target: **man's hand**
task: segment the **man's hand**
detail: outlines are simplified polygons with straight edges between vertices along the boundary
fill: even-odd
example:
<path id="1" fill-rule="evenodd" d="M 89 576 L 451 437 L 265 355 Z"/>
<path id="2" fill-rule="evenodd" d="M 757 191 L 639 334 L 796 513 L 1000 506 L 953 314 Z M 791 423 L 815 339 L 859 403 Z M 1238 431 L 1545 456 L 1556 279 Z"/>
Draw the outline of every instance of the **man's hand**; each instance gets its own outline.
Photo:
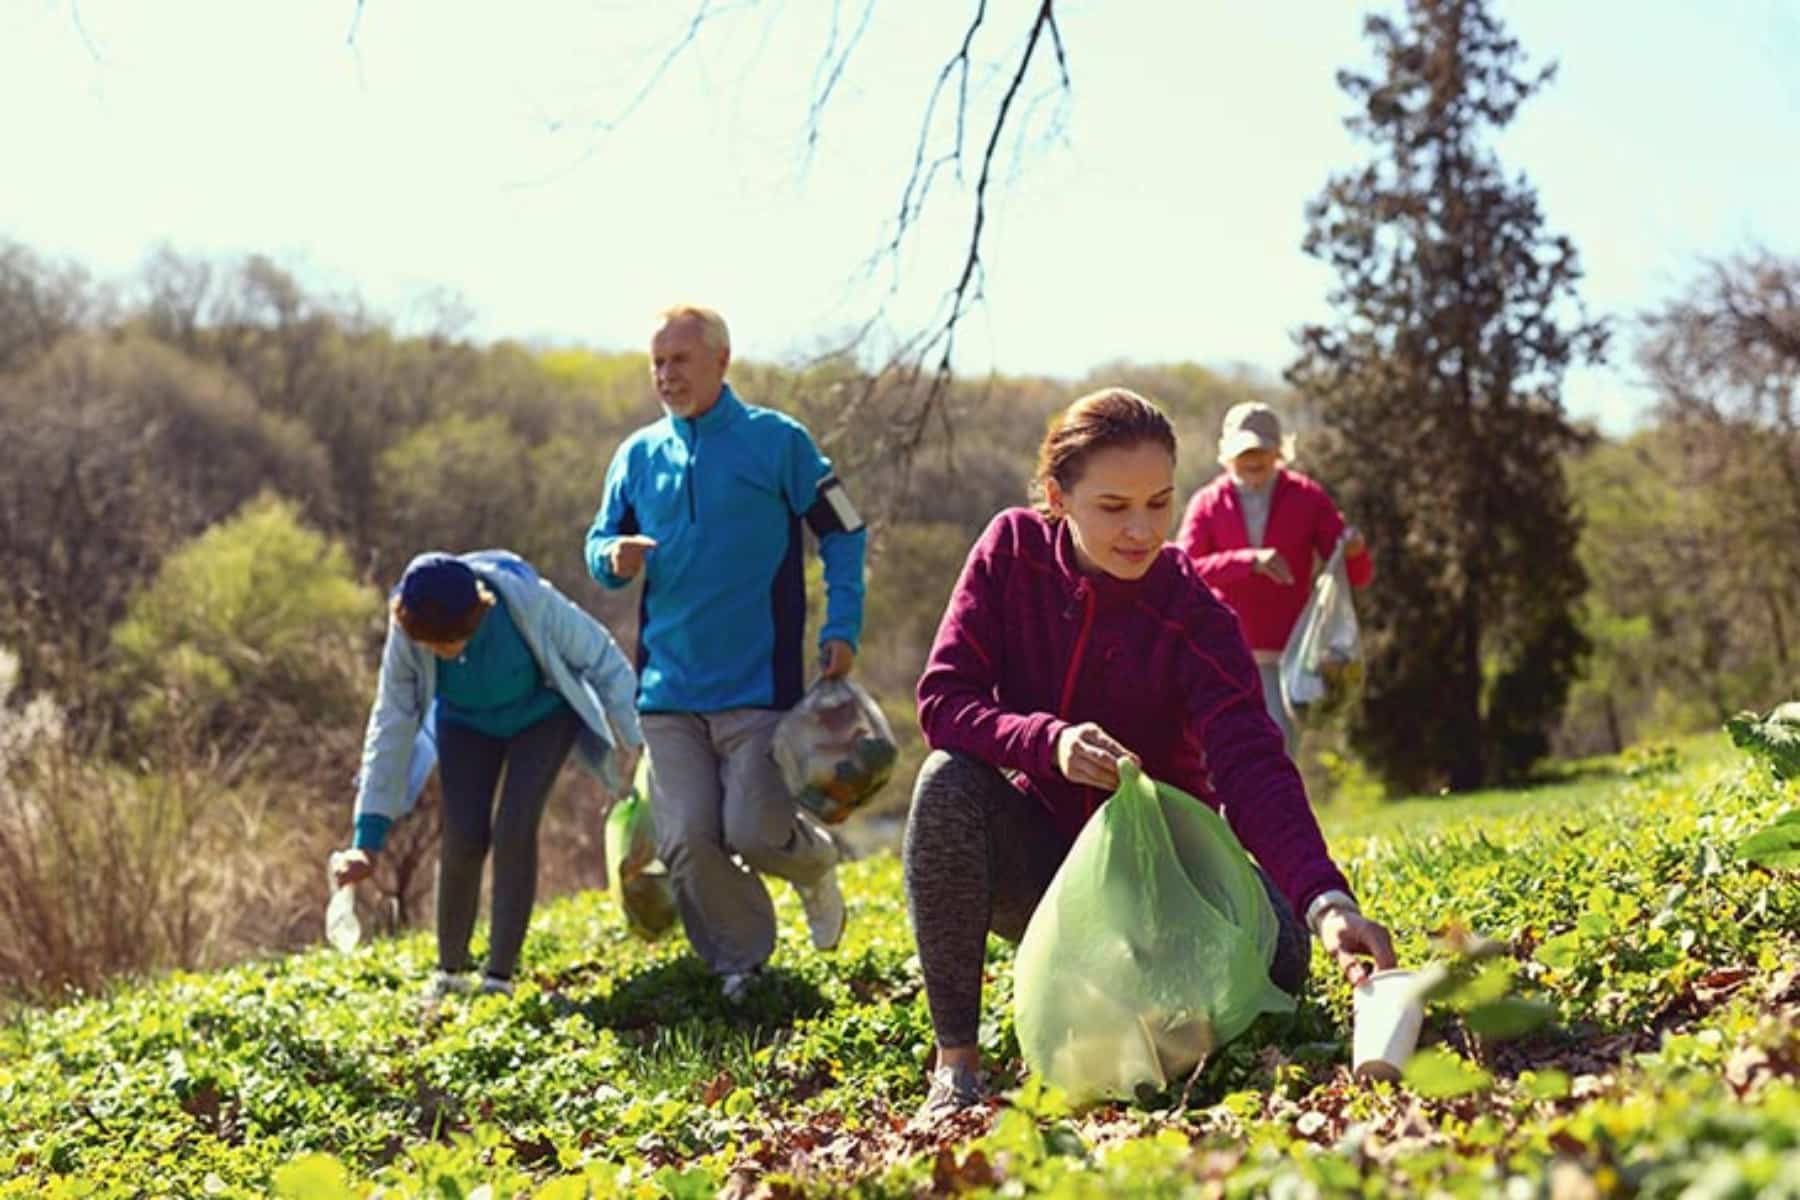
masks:
<path id="1" fill-rule="evenodd" d="M 1095 723 L 1087 722 L 1067 727 L 1059 736 L 1056 748 L 1056 762 L 1061 773 L 1073 783 L 1110 790 L 1117 788 L 1119 781 L 1118 766 L 1121 761 L 1128 761 L 1141 766 L 1141 760 Z"/>
<path id="2" fill-rule="evenodd" d="M 363 849 L 351 848 L 334 855 L 334 885 L 339 887 L 354 884 L 371 876 L 374 871 L 377 852 Z"/>
<path id="3" fill-rule="evenodd" d="M 1360 530 L 1352 526 L 1346 528 L 1342 536 L 1345 555 L 1348 558 L 1362 556 L 1367 550 L 1367 544 Z"/>
<path id="4" fill-rule="evenodd" d="M 1292 571 L 1279 551 L 1271 547 L 1262 547 L 1254 551 L 1253 572 L 1266 576 L 1281 585 L 1292 585 L 1295 581 Z"/>
<path id="5" fill-rule="evenodd" d="M 1387 928 L 1351 908 L 1328 908 L 1318 920 L 1318 930 L 1321 943 L 1337 961 L 1353 985 L 1360 983 L 1372 971 L 1365 958 L 1373 958 L 1375 970 L 1391 969 L 1397 964 Z"/>
<path id="6" fill-rule="evenodd" d="M 614 575 L 626 579 L 634 578 L 641 570 L 648 552 L 657 546 L 655 538 L 639 535 L 622 535 L 614 539 L 607 552 L 608 568 Z"/>
<path id="7" fill-rule="evenodd" d="M 836 678 L 848 676 L 854 664 L 855 652 L 848 642 L 836 638 L 822 643 L 820 651 L 820 670 L 823 678 Z"/>

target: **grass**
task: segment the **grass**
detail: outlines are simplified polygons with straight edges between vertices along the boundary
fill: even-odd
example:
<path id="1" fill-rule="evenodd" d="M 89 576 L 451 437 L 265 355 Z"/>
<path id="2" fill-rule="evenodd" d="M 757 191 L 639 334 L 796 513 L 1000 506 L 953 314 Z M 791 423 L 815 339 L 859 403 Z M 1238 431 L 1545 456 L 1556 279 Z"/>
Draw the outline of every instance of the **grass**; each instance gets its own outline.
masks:
<path id="1" fill-rule="evenodd" d="M 1553 763 L 1544 767 L 1523 787 L 1405 797 L 1381 803 L 1357 805 L 1328 803 L 1318 808 L 1318 819 L 1328 838 L 1365 836 L 1505 819 L 1535 810 L 1581 813 L 1609 800 L 1637 772 L 1669 769 L 1672 763 L 1694 771 L 1730 762 L 1736 755 L 1723 732 L 1690 735 L 1618 755 Z"/>
<path id="2" fill-rule="evenodd" d="M 982 1046 L 1011 1099 L 925 1136 L 902 1127 L 919 1100 L 929 1025 L 893 857 L 880 854 L 843 870 L 852 923 L 832 956 L 811 950 L 791 890 L 776 886 L 783 938 L 773 967 L 742 1007 L 728 1006 L 677 936 L 649 946 L 629 938 L 609 897 L 591 892 L 548 904 L 533 922 L 517 996 L 458 998 L 430 1012 L 417 1001 L 432 955 L 424 934 L 381 941 L 344 958 L 322 950 L 204 974 L 177 974 L 51 1010 L 26 1009 L 0 1030 L 0 1196 L 462 1196 L 512 1196 L 911 1195 L 960 1191 L 1081 1195 L 1800 1195 L 1800 892 L 1794 873 L 1760 870 L 1735 857 L 1734 844 L 1800 799 L 1800 789 L 1707 742 L 1588 769 L 1522 792 L 1417 801 L 1330 823 L 1331 843 L 1373 911 L 1394 925 L 1407 963 L 1454 955 L 1479 930 L 1509 952 L 1470 967 L 1467 985 L 1432 1010 L 1425 1055 L 1405 1085 L 1364 1087 L 1346 1071 L 1347 988 L 1316 959 L 1314 989 L 1292 1022 L 1265 1025 L 1219 1052 L 1189 1094 L 1074 1113 L 1022 1077 L 1010 1017 L 1010 952 L 993 942 Z M 1496 997 L 1543 1022 L 1508 1040 L 1487 1032 Z"/>

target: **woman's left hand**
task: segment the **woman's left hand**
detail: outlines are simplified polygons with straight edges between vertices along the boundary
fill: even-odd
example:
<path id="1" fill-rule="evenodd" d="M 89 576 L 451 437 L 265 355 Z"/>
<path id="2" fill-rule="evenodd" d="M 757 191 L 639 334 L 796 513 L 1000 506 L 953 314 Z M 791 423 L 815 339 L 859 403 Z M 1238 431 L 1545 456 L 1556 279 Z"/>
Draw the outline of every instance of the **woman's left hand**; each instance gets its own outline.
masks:
<path id="1" fill-rule="evenodd" d="M 1386 970 L 1397 966 L 1389 932 L 1385 927 L 1355 911 L 1345 908 L 1328 909 L 1319 922 L 1319 937 L 1326 950 L 1333 955 L 1353 985 L 1360 983 L 1373 970 Z M 1365 959 L 1374 959 L 1373 969 Z"/>

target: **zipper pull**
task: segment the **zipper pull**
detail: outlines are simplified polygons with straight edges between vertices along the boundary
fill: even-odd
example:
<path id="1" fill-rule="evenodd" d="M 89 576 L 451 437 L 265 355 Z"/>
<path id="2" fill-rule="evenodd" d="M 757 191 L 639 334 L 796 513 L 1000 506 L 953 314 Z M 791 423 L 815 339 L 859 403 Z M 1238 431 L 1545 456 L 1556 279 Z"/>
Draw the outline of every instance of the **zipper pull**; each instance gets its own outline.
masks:
<path id="1" fill-rule="evenodd" d="M 1079 617 L 1082 604 L 1085 598 L 1087 583 L 1083 581 L 1078 583 L 1073 595 L 1063 614 L 1064 619 L 1073 620 Z"/>

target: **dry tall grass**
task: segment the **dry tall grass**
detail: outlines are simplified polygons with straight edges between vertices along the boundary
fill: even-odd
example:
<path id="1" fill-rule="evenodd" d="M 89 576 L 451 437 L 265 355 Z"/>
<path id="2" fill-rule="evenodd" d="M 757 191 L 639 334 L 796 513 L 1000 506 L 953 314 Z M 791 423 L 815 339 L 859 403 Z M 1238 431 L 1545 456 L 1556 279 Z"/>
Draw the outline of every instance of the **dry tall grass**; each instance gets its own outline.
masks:
<path id="1" fill-rule="evenodd" d="M 98 990 L 109 978 L 171 968 L 204 968 L 317 943 L 321 939 L 328 852 L 348 840 L 356 730 L 319 731 L 309 769 L 284 774 L 268 763 L 227 762 L 197 749 L 201 742 L 175 730 L 152 760 L 128 768 L 85 752 L 47 698 L 14 704 L 16 660 L 0 648 L 0 1001 L 46 1003 Z M 395 826 L 375 877 L 358 900 L 371 937 L 431 923 L 438 826 L 435 782 L 414 813 Z M 604 885 L 603 828 L 606 798 L 592 782 L 569 769 L 548 808 L 540 837 L 540 897 Z"/>
<path id="2" fill-rule="evenodd" d="M 109 977 L 165 967 L 203 967 L 298 943 L 324 884 L 319 864 L 332 835 L 327 821 L 311 816 L 297 788 L 258 787 L 229 765 L 195 755 L 172 755 L 134 769 L 84 754 L 53 704 L 40 697 L 21 707 L 6 704 L 12 680 L 0 658 L 0 992 L 41 1002 L 95 989 Z"/>

